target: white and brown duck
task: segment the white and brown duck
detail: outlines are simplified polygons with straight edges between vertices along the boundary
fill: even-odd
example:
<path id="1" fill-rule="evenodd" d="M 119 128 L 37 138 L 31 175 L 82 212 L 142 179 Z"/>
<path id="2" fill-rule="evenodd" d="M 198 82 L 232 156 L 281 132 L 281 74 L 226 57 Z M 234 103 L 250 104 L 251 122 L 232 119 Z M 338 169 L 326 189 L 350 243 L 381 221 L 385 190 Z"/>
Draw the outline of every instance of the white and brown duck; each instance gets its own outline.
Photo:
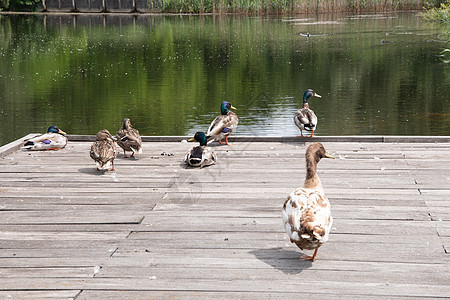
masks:
<path id="1" fill-rule="evenodd" d="M 328 200 L 325 196 L 321 182 L 317 173 L 317 164 L 323 158 L 335 158 L 327 153 L 325 149 L 321 143 L 313 143 L 308 147 L 305 155 L 306 163 L 306 178 L 303 187 L 298 188 L 289 195 L 284 203 L 282 210 L 282 216 L 285 229 L 290 238 L 291 242 L 296 244 L 300 249 L 315 250 L 313 256 L 302 256 L 301 260 L 316 260 L 318 248 L 327 242 L 332 225 L 333 220 L 331 215 L 330 204 Z"/>

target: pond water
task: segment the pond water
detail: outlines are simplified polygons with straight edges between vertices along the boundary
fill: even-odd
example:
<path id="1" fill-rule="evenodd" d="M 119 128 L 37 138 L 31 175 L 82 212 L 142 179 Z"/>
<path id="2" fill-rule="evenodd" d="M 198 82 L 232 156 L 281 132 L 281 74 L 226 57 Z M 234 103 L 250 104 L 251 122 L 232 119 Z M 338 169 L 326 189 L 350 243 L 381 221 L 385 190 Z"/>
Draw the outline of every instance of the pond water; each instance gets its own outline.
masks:
<path id="1" fill-rule="evenodd" d="M 438 25 L 425 23 L 414 13 L 375 15 L 308 15 L 275 17 L 219 16 L 81 15 L 76 16 L 42 15 L 0 16 L 0 123 L 4 129 L 0 133 L 0 146 L 31 132 L 44 132 L 49 125 L 57 125 L 69 134 L 93 134 L 105 127 L 115 134 L 123 118 L 128 116 L 142 135 L 183 135 L 206 129 L 219 111 L 220 101 L 227 100 L 233 104 L 240 119 L 237 135 L 297 135 L 298 131 L 293 122 L 293 114 L 301 105 L 303 92 L 311 87 L 323 97 L 310 100 L 310 106 L 317 114 L 319 121 L 316 135 L 450 135 L 450 66 L 442 62 L 438 56 L 439 52 L 448 45 L 441 36 L 443 28 Z"/>

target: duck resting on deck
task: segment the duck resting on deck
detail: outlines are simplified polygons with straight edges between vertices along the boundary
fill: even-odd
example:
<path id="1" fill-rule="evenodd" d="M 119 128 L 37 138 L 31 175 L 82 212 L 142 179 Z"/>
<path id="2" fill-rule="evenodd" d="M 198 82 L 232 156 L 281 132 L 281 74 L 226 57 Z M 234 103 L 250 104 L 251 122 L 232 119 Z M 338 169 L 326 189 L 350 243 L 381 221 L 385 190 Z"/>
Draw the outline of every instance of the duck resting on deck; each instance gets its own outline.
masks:
<path id="1" fill-rule="evenodd" d="M 66 146 L 68 142 L 68 138 L 66 137 L 66 133 L 60 129 L 56 126 L 50 126 L 45 134 L 40 135 L 31 139 L 27 140 L 22 149 L 27 150 L 58 150 L 62 149 Z"/>
<path id="2" fill-rule="evenodd" d="M 212 148 L 206 146 L 207 144 L 207 139 L 206 135 L 202 132 L 197 132 L 193 138 L 189 139 L 189 141 L 196 141 L 200 143 L 200 145 L 194 147 L 189 150 L 185 157 L 184 161 L 189 165 L 193 167 L 200 167 L 200 168 L 211 165 L 216 163 L 217 158 Z"/>

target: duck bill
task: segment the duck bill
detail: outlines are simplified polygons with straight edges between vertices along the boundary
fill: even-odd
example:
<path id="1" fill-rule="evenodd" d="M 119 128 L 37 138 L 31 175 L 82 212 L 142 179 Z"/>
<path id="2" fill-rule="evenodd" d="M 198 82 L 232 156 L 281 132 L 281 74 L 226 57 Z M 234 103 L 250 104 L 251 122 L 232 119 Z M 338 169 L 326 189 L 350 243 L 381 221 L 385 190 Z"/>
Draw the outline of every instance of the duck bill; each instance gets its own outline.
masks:
<path id="1" fill-rule="evenodd" d="M 318 94 L 316 93 L 315 92 L 314 96 L 320 98 L 321 98 L 323 97 Z"/>
<path id="2" fill-rule="evenodd" d="M 234 110 L 236 110 L 236 108 L 232 106 L 230 108 Z"/>
<path id="3" fill-rule="evenodd" d="M 335 157 L 326 152 L 325 155 L 326 159 L 327 158 L 335 159 Z"/>
<path id="4" fill-rule="evenodd" d="M 60 129 L 59 129 L 58 133 L 64 135 L 66 135 L 66 132 L 65 132 Z"/>
<path id="5" fill-rule="evenodd" d="M 195 138 L 193 137 L 189 139 L 188 142 L 196 141 L 195 140 Z"/>

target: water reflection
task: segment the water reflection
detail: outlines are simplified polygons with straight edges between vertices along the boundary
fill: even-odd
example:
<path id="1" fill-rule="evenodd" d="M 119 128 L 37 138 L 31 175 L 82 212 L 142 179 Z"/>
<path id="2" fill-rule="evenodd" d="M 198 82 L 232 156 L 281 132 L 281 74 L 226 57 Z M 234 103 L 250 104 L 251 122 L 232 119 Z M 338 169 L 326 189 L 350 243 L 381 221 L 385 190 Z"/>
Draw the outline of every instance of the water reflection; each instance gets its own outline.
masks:
<path id="1" fill-rule="evenodd" d="M 190 135 L 199 130 L 206 130 L 210 122 L 219 112 L 219 103 L 224 100 L 232 101 L 241 120 L 237 135 L 297 135 L 297 130 L 292 121 L 293 112 L 301 105 L 301 96 L 306 88 L 313 88 L 324 97 L 310 102 L 319 119 L 317 135 L 368 135 L 372 134 L 425 135 L 450 135 L 449 122 L 450 83 L 448 67 L 436 56 L 446 44 L 438 37 L 443 30 L 438 25 L 422 23 L 414 14 L 390 15 L 362 15 L 358 16 L 330 15 L 287 17 L 148 16 L 91 15 L 71 16 L 1 16 L 0 93 L 1 100 L 0 121 L 5 127 L 0 136 L 0 145 L 32 132 L 43 132 L 51 124 L 56 124 L 70 134 L 95 134 L 100 128 L 107 128 L 113 132 L 117 130 L 123 117 L 128 116 L 143 135 Z"/>

